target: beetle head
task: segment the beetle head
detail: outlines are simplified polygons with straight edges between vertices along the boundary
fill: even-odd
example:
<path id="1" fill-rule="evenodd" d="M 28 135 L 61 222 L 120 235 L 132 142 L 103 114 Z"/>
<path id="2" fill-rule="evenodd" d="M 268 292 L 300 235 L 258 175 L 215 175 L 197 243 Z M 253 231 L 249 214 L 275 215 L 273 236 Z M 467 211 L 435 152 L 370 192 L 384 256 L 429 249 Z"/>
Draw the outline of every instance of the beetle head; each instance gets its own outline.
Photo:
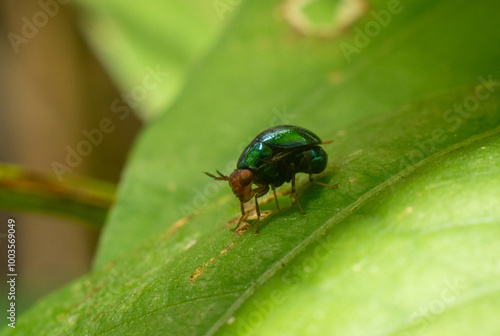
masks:
<path id="1" fill-rule="evenodd" d="M 252 185 L 254 176 L 251 170 L 245 169 L 236 169 L 230 176 L 226 176 L 217 171 L 220 176 L 216 176 L 209 173 L 204 173 L 218 181 L 228 181 L 231 187 L 234 194 L 239 198 L 240 202 L 244 203 L 250 200 L 254 196 L 255 192 L 252 191 Z"/>
<path id="2" fill-rule="evenodd" d="M 242 203 L 249 201 L 254 195 L 256 193 L 252 191 L 253 175 L 252 171 L 245 169 L 236 169 L 229 177 L 229 183 L 231 187 L 234 194 L 239 198 Z"/>

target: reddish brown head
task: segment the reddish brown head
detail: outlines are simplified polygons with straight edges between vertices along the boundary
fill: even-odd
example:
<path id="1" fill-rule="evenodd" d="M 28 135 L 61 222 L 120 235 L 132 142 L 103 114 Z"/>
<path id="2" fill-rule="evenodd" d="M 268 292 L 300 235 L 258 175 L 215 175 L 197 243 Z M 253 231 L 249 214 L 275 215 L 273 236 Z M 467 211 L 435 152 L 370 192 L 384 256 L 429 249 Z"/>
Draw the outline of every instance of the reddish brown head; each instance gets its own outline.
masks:
<path id="1" fill-rule="evenodd" d="M 245 169 L 236 169 L 230 176 L 226 176 L 222 174 L 218 171 L 219 176 L 215 176 L 209 173 L 204 173 L 216 180 L 221 181 L 221 180 L 228 181 L 231 187 L 234 194 L 239 198 L 240 202 L 244 203 L 252 199 L 255 194 L 252 190 L 253 179 L 254 177 L 252 171 Z"/>
<path id="2" fill-rule="evenodd" d="M 229 177 L 229 183 L 231 187 L 234 194 L 239 198 L 242 203 L 249 201 L 253 197 L 255 193 L 253 191 L 252 193 L 253 174 L 250 170 L 246 169 L 236 169 Z"/>

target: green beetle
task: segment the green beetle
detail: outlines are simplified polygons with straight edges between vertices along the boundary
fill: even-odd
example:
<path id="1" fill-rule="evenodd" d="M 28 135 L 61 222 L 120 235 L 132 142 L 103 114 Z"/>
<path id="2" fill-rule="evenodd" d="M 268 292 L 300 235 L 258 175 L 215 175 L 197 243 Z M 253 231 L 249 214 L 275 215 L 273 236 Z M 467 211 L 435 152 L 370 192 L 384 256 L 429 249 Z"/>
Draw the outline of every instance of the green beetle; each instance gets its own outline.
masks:
<path id="1" fill-rule="evenodd" d="M 255 137 L 242 153 L 237 163 L 237 168 L 228 177 L 217 171 L 219 177 L 209 173 L 204 173 L 218 181 L 228 181 L 234 194 L 240 199 L 241 216 L 236 227 L 232 231 L 239 230 L 241 224 L 246 217 L 243 204 L 254 198 L 258 220 L 255 234 L 259 233 L 260 213 L 258 199 L 266 194 L 272 188 L 277 207 L 279 209 L 278 198 L 277 200 L 275 189 L 287 182 L 292 182 L 291 192 L 301 212 L 305 215 L 298 201 L 295 189 L 295 173 L 309 173 L 309 181 L 313 181 L 312 175 L 320 173 L 326 168 L 328 156 L 320 145 L 329 143 L 333 141 L 323 141 L 314 133 L 304 128 L 290 125 L 280 125 L 265 130 Z M 328 185 L 318 182 L 314 182 L 326 186 L 335 188 L 339 185 Z M 257 188 L 251 188 L 254 183 Z"/>

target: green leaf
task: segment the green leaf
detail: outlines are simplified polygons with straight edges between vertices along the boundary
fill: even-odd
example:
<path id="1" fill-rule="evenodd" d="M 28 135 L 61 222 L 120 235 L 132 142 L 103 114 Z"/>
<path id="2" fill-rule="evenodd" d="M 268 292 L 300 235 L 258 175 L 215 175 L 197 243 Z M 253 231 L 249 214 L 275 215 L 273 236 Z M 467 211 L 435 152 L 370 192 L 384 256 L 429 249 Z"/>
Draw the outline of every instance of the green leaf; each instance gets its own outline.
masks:
<path id="1" fill-rule="evenodd" d="M 61 183 L 55 176 L 28 170 L 12 165 L 0 165 L 0 208 L 11 211 L 23 211 L 36 212 L 64 217 L 86 223 L 97 229 L 101 228 L 114 199 L 115 187 L 109 183 L 85 177 L 69 176 Z"/>
<path id="2" fill-rule="evenodd" d="M 98 335 L 245 335 L 316 335 L 497 334 L 500 329 L 495 313 L 500 301 L 498 246 L 500 235 L 500 159 L 499 38 L 495 26 L 500 14 L 494 2 L 440 1 L 401 2 L 399 10 L 364 47 L 356 46 L 356 34 L 376 19 L 370 11 L 342 37 L 319 39 L 297 35 L 280 14 L 281 2 L 245 2 L 223 38 L 199 67 L 174 105 L 145 129 L 132 154 L 101 242 L 94 272 L 44 300 L 18 320 L 16 330 L 4 330 L 4 334 Z M 229 222 L 238 217 L 239 207 L 227 184 L 213 182 L 201 172 L 219 170 L 229 174 L 242 148 L 260 131 L 274 124 L 298 124 L 335 143 L 323 146 L 329 155 L 329 166 L 318 180 L 341 186 L 336 190 L 298 180 L 300 200 L 306 217 L 294 206 L 273 212 L 263 220 L 259 237 L 251 230 L 240 236 L 229 231 Z M 389 8 L 387 2 L 376 2 L 370 8 L 378 14 Z M 341 46 L 353 45 L 359 50 L 346 59 Z M 263 208 L 273 210 L 273 203 L 264 201 Z"/>
<path id="3" fill-rule="evenodd" d="M 137 4 L 115 0 L 101 1 L 77 1 L 84 11 L 81 29 L 100 58 L 107 67 L 123 93 L 121 98 L 123 102 L 129 103 L 142 118 L 148 120 L 156 116 L 175 100 L 186 81 L 191 69 L 207 51 L 234 13 L 237 6 L 229 6 L 225 10 L 217 11 L 212 1 L 187 0 L 181 1 L 173 1 L 151 0 Z M 154 70 L 168 75 L 157 78 L 147 78 Z"/>
<path id="4" fill-rule="evenodd" d="M 496 210 L 500 194 L 500 129 L 478 135 L 442 150 L 401 172 L 368 192 L 342 211 L 326 220 L 323 225 L 265 272 L 249 290 L 212 326 L 211 331 L 223 326 L 220 335 L 279 335 L 285 329 L 296 335 L 470 335 L 475 331 L 483 335 L 496 334 L 500 329 L 500 323 L 495 316 L 500 297 L 500 288 L 497 241 L 500 237 L 500 212 Z"/>

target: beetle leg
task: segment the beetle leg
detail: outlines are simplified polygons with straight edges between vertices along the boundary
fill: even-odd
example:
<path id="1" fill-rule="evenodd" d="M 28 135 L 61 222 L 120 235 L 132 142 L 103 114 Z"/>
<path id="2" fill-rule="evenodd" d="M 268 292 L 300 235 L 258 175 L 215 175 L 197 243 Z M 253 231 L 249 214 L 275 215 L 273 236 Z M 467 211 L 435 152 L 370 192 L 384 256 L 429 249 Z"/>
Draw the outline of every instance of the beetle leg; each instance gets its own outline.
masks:
<path id="1" fill-rule="evenodd" d="M 240 231 L 238 230 L 244 225 L 241 225 L 244 220 L 246 219 L 246 215 L 244 207 L 244 205 L 241 201 L 240 203 L 241 215 L 235 228 L 231 229 L 232 232 L 236 231 Z"/>
<path id="2" fill-rule="evenodd" d="M 308 172 L 309 176 L 309 182 L 313 182 L 314 181 L 313 177 L 311 161 L 306 159 L 306 157 L 303 157 L 301 161 L 301 166 L 304 161 L 307 161 Z"/>
<path id="3" fill-rule="evenodd" d="M 274 198 L 276 203 L 277 209 L 277 210 L 281 209 L 279 207 L 279 203 L 277 197 L 276 192 L 274 187 L 272 187 L 273 195 L 274 193 Z"/>
<path id="4" fill-rule="evenodd" d="M 313 176 L 311 162 L 309 159 L 308 164 L 309 178 L 309 182 L 313 182 L 313 179 L 312 174 Z"/>
<path id="5" fill-rule="evenodd" d="M 291 166 L 292 173 L 292 177 L 291 181 L 292 185 L 292 189 L 291 193 L 294 197 L 295 201 L 298 206 L 300 210 L 303 215 L 307 215 L 306 214 L 303 210 L 298 200 L 298 197 L 295 188 L 295 167 L 294 163 L 291 163 L 290 168 Z"/>
<path id="6" fill-rule="evenodd" d="M 257 221 L 255 235 L 258 235 L 259 231 L 260 223 L 260 211 L 258 202 L 258 198 L 259 197 L 255 196 L 255 203 L 257 215 L 258 216 Z"/>
<path id="7" fill-rule="evenodd" d="M 312 171 L 311 162 L 309 161 L 308 163 L 309 179 L 310 182 L 313 183 L 327 187 L 334 188 L 338 188 L 339 186 L 338 184 L 332 185 L 327 184 L 317 181 L 316 182 L 313 178 L 313 174 Z M 332 141 L 328 142 L 329 143 Z"/>
<path id="8" fill-rule="evenodd" d="M 255 195 L 255 202 L 257 217 L 258 215 L 257 221 L 255 235 L 258 235 L 259 233 L 260 221 L 260 211 L 258 202 L 258 198 L 264 196 L 269 190 L 269 186 L 267 185 L 262 185 L 257 188 L 253 190 L 256 194 Z"/>

